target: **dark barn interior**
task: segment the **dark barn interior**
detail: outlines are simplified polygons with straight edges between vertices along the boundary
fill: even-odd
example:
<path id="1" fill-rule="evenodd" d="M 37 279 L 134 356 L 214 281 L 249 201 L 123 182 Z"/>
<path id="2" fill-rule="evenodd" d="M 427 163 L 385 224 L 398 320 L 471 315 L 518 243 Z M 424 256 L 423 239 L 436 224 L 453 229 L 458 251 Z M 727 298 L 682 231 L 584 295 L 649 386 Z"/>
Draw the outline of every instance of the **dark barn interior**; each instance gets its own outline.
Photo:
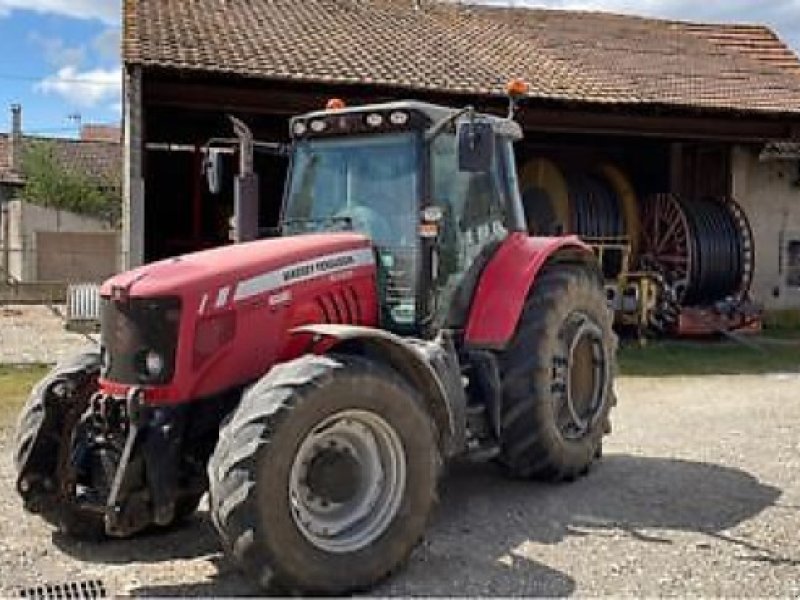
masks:
<path id="1" fill-rule="evenodd" d="M 299 86 L 279 85 L 237 78 L 175 77 L 173 72 L 150 75 L 143 81 L 144 176 L 147 182 L 145 205 L 145 261 L 150 261 L 229 242 L 229 220 L 233 211 L 233 180 L 239 166 L 234 149 L 224 157 L 222 192 L 210 194 L 202 172 L 205 144 L 212 138 L 231 138 L 232 130 L 226 115 L 240 117 L 251 129 L 257 141 L 288 142 L 288 120 L 292 115 L 323 108 L 330 97 L 342 98 L 349 104 L 362 104 L 410 98 L 459 106 L 470 105 L 502 115 L 506 110 L 504 99 L 489 99 L 465 95 L 448 95 L 405 91 L 318 85 Z M 647 119 L 648 131 L 626 126 L 610 128 L 586 110 L 562 110 L 560 122 L 551 122 L 549 111 L 523 109 L 520 116 L 527 138 L 516 147 L 520 172 L 529 160 L 540 157 L 554 161 L 566 175 L 591 171 L 596 164 L 611 163 L 624 173 L 639 196 L 672 191 L 687 197 L 727 196 L 730 184 L 730 137 L 740 135 L 728 128 L 697 130 L 689 117 L 667 120 Z M 260 228 L 267 229 L 277 224 L 288 162 L 286 158 L 257 152 L 255 167 L 260 179 Z"/>

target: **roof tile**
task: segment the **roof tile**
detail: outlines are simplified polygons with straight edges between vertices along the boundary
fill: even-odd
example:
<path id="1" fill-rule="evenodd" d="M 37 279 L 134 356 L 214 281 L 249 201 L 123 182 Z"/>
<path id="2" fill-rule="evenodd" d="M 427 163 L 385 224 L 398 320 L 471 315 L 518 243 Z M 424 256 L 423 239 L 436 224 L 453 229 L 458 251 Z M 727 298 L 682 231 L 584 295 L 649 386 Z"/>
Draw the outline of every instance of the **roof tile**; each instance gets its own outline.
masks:
<path id="1" fill-rule="evenodd" d="M 23 147 L 32 143 L 45 141 L 53 144 L 56 157 L 65 167 L 86 175 L 94 180 L 113 187 L 121 187 L 122 167 L 122 144 L 114 142 L 75 140 L 56 138 L 40 138 L 25 136 L 23 140 Z M 0 183 L 5 182 L 14 183 L 23 181 L 19 175 L 10 169 L 8 158 L 8 134 L 0 134 Z"/>
<path id="2" fill-rule="evenodd" d="M 521 76 L 531 81 L 531 97 L 576 102 L 664 105 L 704 109 L 800 114 L 800 60 L 770 29 L 761 26 L 696 24 L 599 13 L 477 6 L 430 2 L 415 10 L 410 0 L 125 0 L 124 58 L 128 64 L 228 73 L 275 80 L 365 83 L 419 90 L 502 95 L 508 78 Z"/>

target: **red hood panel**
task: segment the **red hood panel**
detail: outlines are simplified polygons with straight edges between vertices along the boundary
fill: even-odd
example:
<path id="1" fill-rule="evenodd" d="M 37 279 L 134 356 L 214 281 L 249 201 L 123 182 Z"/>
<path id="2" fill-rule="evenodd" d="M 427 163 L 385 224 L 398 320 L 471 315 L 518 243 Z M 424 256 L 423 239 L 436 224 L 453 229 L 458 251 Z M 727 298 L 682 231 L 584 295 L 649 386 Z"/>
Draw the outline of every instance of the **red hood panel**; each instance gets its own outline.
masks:
<path id="1" fill-rule="evenodd" d="M 370 247 L 370 240 L 363 235 L 350 233 L 325 233 L 276 238 L 220 247 L 149 264 L 115 276 L 105 282 L 102 287 L 102 294 L 109 295 L 114 287 L 128 288 L 129 296 L 150 297 L 172 295 L 182 295 L 196 291 L 198 286 L 206 287 L 220 284 L 230 284 L 301 261 L 329 254 Z"/>

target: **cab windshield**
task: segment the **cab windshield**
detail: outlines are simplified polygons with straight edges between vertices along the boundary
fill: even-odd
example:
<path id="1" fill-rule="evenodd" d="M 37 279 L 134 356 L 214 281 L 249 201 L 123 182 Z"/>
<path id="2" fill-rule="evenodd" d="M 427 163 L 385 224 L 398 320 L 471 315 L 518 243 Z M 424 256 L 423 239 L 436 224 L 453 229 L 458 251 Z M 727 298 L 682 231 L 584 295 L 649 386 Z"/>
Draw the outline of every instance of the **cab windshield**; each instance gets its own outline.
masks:
<path id="1" fill-rule="evenodd" d="M 413 240 L 415 207 L 418 192 L 416 146 L 413 134 L 336 139 L 313 140 L 298 144 L 294 156 L 291 181 L 284 216 L 284 228 L 291 233 L 351 228 L 367 235 L 378 245 L 391 247 L 406 244 Z"/>
<path id="2" fill-rule="evenodd" d="M 282 224 L 284 235 L 327 231 L 352 230 L 360 232 L 371 238 L 378 252 L 386 311 L 387 327 L 400 328 L 413 325 L 416 315 L 416 284 L 418 268 L 418 255 L 416 231 L 418 198 L 420 186 L 418 178 L 418 136 L 412 133 L 390 135 L 319 139 L 298 143 L 295 147 Z"/>

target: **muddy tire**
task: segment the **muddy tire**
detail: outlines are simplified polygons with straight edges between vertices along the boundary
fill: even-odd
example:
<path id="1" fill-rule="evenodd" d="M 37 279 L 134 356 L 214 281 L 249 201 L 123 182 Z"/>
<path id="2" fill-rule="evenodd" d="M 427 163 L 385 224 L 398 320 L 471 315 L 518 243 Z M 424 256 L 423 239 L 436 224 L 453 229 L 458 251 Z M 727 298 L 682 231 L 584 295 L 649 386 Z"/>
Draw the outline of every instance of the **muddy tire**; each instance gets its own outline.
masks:
<path id="1" fill-rule="evenodd" d="M 209 466 L 211 517 L 232 559 L 260 584 L 294 592 L 338 594 L 367 588 L 385 577 L 403 563 L 423 535 L 435 498 L 439 458 L 433 423 L 416 392 L 394 371 L 363 358 L 347 356 L 308 356 L 277 366 L 245 394 L 241 404 L 222 430 Z"/>
<path id="2" fill-rule="evenodd" d="M 500 357 L 503 392 L 501 462 L 512 476 L 557 481 L 572 480 L 588 471 L 593 461 L 602 454 L 602 436 L 610 431 L 609 411 L 616 402 L 612 386 L 615 364 L 616 337 L 612 330 L 612 317 L 607 307 L 604 293 L 595 276 L 587 269 L 574 266 L 552 266 L 539 275 L 525 306 L 512 342 Z"/>
<path id="3" fill-rule="evenodd" d="M 23 498 L 26 510 L 39 514 L 66 535 L 84 539 L 98 539 L 104 535 L 103 516 L 86 510 L 62 496 L 64 467 L 70 459 L 71 437 L 75 425 L 87 406 L 91 396 L 97 388 L 97 379 L 100 369 L 100 355 L 96 352 L 85 352 L 60 363 L 35 386 L 18 419 L 15 440 L 14 460 L 17 473 L 17 490 Z"/>

